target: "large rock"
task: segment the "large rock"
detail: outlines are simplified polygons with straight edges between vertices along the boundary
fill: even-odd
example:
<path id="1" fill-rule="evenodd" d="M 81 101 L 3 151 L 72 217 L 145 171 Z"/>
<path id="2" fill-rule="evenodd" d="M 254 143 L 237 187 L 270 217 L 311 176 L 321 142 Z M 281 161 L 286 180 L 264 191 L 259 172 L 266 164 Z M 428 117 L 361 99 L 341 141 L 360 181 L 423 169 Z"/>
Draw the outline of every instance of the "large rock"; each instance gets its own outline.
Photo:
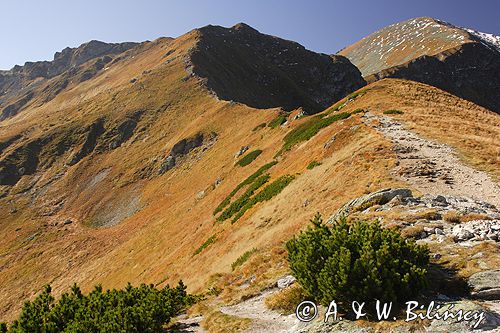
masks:
<path id="1" fill-rule="evenodd" d="M 484 318 L 475 329 L 472 327 L 476 322 L 473 318 L 472 321 L 457 321 L 452 319 L 444 320 L 432 320 L 430 325 L 426 327 L 426 331 L 432 333 L 436 333 L 440 332 L 445 333 L 451 332 L 455 333 L 476 332 L 474 331 L 489 332 L 498 332 L 497 329 L 500 324 L 500 316 L 496 313 L 492 312 L 480 305 L 468 300 L 465 300 L 457 302 L 449 303 L 444 304 L 438 312 L 441 314 L 448 308 L 447 304 L 453 304 L 453 308 L 449 311 L 455 313 L 459 310 L 463 310 L 464 313 L 468 311 L 477 312 L 484 312 Z"/>
<path id="2" fill-rule="evenodd" d="M 500 299 L 500 269 L 485 271 L 474 274 L 469 278 L 468 283 L 471 289 L 471 295 L 476 298 L 483 299 L 496 300 Z"/>
<path id="3" fill-rule="evenodd" d="M 404 188 L 390 188 L 386 189 L 380 190 L 352 200 L 339 209 L 336 214 L 335 214 L 329 218 L 327 223 L 332 223 L 341 216 L 348 216 L 350 212 L 361 211 L 375 205 L 382 205 L 387 203 L 397 196 L 401 199 L 412 197 L 412 193 L 410 189 Z"/>

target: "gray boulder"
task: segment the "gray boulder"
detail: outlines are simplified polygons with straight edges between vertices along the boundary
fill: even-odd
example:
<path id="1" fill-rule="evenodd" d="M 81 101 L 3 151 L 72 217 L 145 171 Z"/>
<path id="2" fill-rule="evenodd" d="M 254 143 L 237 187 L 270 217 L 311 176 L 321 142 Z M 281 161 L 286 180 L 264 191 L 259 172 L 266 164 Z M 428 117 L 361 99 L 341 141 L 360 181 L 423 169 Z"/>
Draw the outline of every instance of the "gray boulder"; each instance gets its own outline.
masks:
<path id="1" fill-rule="evenodd" d="M 496 300 L 500 299 L 500 268 L 495 270 L 490 270 L 477 273 L 474 274 L 469 278 L 468 283 L 471 289 L 471 295 L 475 298 L 481 299 Z"/>
<path id="2" fill-rule="evenodd" d="M 389 188 L 374 192 L 352 200 L 340 208 L 337 213 L 332 216 L 328 219 L 327 223 L 333 223 L 337 219 L 342 216 L 347 216 L 352 212 L 364 210 L 375 205 L 381 205 L 385 204 L 389 202 L 397 196 L 399 200 L 412 197 L 412 193 L 410 189 L 404 188 Z"/>

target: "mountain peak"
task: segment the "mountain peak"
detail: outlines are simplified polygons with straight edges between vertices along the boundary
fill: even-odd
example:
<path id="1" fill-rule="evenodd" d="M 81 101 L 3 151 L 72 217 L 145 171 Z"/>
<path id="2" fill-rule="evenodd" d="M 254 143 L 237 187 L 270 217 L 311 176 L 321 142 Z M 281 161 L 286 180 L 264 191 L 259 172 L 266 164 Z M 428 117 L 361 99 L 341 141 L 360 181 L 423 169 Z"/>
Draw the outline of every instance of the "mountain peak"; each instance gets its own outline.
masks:
<path id="1" fill-rule="evenodd" d="M 257 108 L 266 108 L 281 107 L 287 111 L 302 107 L 307 113 L 314 113 L 322 110 L 365 84 L 358 70 L 346 58 L 337 56 L 332 57 L 310 51 L 297 43 L 261 33 L 243 22 L 229 28 L 214 26 L 208 26 L 198 29 L 201 33 L 195 50 L 191 55 L 194 73 L 205 80 L 207 86 L 221 99 L 239 102 Z"/>

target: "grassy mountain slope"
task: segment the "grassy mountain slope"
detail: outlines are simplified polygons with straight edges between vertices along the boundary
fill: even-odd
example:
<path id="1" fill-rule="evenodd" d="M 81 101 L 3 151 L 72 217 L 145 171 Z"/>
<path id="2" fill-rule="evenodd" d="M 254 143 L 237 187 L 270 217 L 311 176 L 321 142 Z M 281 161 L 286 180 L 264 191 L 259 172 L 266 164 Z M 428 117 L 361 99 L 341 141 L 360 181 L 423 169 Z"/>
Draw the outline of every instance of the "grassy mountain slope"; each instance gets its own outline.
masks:
<path id="1" fill-rule="evenodd" d="M 0 171 L 2 175 L 0 206 L 0 232 L 4 235 L 0 247 L 0 318 L 13 319 L 25 299 L 33 297 L 44 284 L 51 283 L 57 295 L 77 281 L 86 292 L 99 282 L 106 288 L 122 287 L 127 283 L 151 283 L 161 286 L 183 279 L 191 291 L 204 291 L 213 279 L 231 276 L 232 264 L 245 252 L 256 248 L 262 261 L 252 274 L 258 275 L 258 285 L 264 285 L 285 270 L 282 246 L 285 241 L 303 227 L 315 212 L 332 213 L 350 199 L 378 189 L 402 184 L 390 174 L 396 160 L 390 142 L 362 121 L 361 107 L 379 115 L 390 108 L 403 110 L 401 117 L 422 134 L 457 147 L 467 162 L 498 176 L 497 143 L 498 116 L 483 108 L 427 85 L 403 80 L 387 79 L 373 83 L 314 116 L 298 117 L 299 109 L 287 115 L 288 122 L 274 128 L 263 126 L 282 114 L 281 108 L 257 109 L 240 103 L 222 100 L 207 88 L 206 81 L 191 72 L 190 57 L 202 35 L 198 29 L 174 40 L 162 39 L 140 45 L 115 58 L 110 66 L 89 79 L 69 86 L 47 102 L 34 104 L 15 116 L 0 122 Z M 263 173 L 270 177 L 255 193 L 267 189 L 266 196 L 250 205 L 238 220 L 217 221 L 212 212 L 236 187 L 261 167 L 274 160 L 278 161 Z M 241 167 L 234 156 L 244 145 L 263 152 L 249 164 Z M 287 175 L 295 177 L 280 193 L 271 184 Z M 252 185 L 246 184 L 234 194 L 233 203 Z M 309 171 L 308 166 L 314 160 L 322 163 Z M 282 149 L 292 136 L 295 144 Z M 451 126 L 460 130 L 444 132 Z M 329 119 L 345 112 L 347 116 Z"/>

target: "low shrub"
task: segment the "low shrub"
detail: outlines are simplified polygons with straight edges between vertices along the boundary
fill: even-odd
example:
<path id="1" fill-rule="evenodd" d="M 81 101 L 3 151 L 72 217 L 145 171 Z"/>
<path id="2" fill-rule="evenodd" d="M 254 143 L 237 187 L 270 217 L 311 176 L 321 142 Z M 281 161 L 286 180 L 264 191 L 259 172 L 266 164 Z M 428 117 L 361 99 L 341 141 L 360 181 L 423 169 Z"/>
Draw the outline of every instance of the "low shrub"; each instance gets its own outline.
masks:
<path id="1" fill-rule="evenodd" d="M 157 289 L 152 285 L 143 284 L 138 287 L 133 287 L 129 284 L 124 290 L 108 290 L 104 292 L 101 286 L 96 286 L 94 290 L 87 295 L 83 294 L 78 286 L 74 285 L 69 293 L 64 293 L 57 303 L 52 295 L 50 286 L 45 287 L 41 294 L 32 301 L 26 302 L 18 319 L 7 330 L 7 325 L 2 325 L 1 332 L 15 333 L 58 332 L 162 332 L 166 324 L 195 300 L 192 296 L 187 295 L 185 287 L 181 280 L 176 288 L 166 287 L 162 289 Z"/>
<path id="2" fill-rule="evenodd" d="M 233 202 L 221 215 L 217 217 L 217 221 L 221 222 L 231 217 L 238 212 L 248 203 L 255 192 L 257 190 L 262 186 L 269 181 L 271 175 L 267 174 L 261 176 L 254 181 L 245 192 L 242 196 Z"/>
<path id="3" fill-rule="evenodd" d="M 253 162 L 262 152 L 262 150 L 258 149 L 256 150 L 254 150 L 248 153 L 240 159 L 236 164 L 242 167 L 246 166 Z"/>
<path id="4" fill-rule="evenodd" d="M 251 255 L 255 253 L 258 250 L 255 248 L 252 249 L 244 253 L 233 262 L 231 266 L 233 271 L 238 267 L 242 265 L 249 259 Z"/>
<path id="5" fill-rule="evenodd" d="M 403 114 L 403 111 L 397 110 L 393 110 L 394 109 L 390 110 L 387 110 L 382 113 L 388 115 L 393 114 Z"/>
<path id="6" fill-rule="evenodd" d="M 426 277 L 429 261 L 429 251 L 427 247 L 418 245 L 411 239 L 405 239 L 397 231 L 390 229 L 383 229 L 378 222 L 355 221 L 349 225 L 345 219 L 336 222 L 331 229 L 323 224 L 321 217 L 318 213 L 312 221 L 313 225 L 290 240 L 286 244 L 290 268 L 307 295 L 327 306 L 334 299 L 340 304 L 346 305 L 355 300 L 361 300 L 369 302 L 377 299 L 383 302 L 394 302 L 396 306 L 418 295 L 426 286 Z"/>
<path id="7" fill-rule="evenodd" d="M 209 238 L 194 252 L 192 256 L 195 256 L 202 252 L 204 249 L 213 244 L 217 240 L 217 236 L 214 234 Z"/>
<path id="8" fill-rule="evenodd" d="M 254 196 L 249 200 L 247 202 L 238 212 L 234 217 L 231 222 L 233 224 L 240 218 L 243 216 L 246 211 L 253 207 L 257 203 L 269 200 L 280 193 L 286 186 L 292 182 L 295 177 L 290 175 L 285 175 L 280 177 L 273 182 L 262 189 L 259 193 Z"/>
<path id="9" fill-rule="evenodd" d="M 253 132 L 258 131 L 258 130 L 263 128 L 266 127 L 266 123 L 262 123 L 253 128 L 252 132 L 253 130 Z"/>
<path id="10" fill-rule="evenodd" d="M 315 160 L 311 161 L 307 166 L 307 169 L 310 170 L 316 167 L 321 165 L 322 163 Z"/>
<path id="11" fill-rule="evenodd" d="M 342 112 L 329 116 L 323 118 L 324 115 L 318 115 L 311 118 L 307 121 L 295 128 L 287 134 L 284 138 L 284 143 L 281 151 L 286 151 L 295 145 L 301 142 L 306 141 L 310 139 L 314 136 L 322 129 L 326 127 L 339 120 L 346 119 L 350 117 L 350 113 L 346 112 Z"/>
<path id="12" fill-rule="evenodd" d="M 270 121 L 268 125 L 267 126 L 273 129 L 278 127 L 279 126 L 280 126 L 286 122 L 288 116 L 285 114 L 281 114 L 277 116 L 277 117 Z"/>
<path id="13" fill-rule="evenodd" d="M 365 113 L 368 111 L 361 108 L 359 108 L 351 112 L 351 114 Z"/>
<path id="14" fill-rule="evenodd" d="M 252 183 L 253 182 L 261 175 L 266 171 L 276 164 L 277 164 L 277 161 L 273 161 L 271 162 L 266 164 L 260 168 L 254 173 L 247 178 L 236 186 L 233 190 L 216 208 L 213 213 L 213 215 L 215 215 L 224 209 L 230 202 L 232 198 L 240 189 L 247 185 Z"/>

